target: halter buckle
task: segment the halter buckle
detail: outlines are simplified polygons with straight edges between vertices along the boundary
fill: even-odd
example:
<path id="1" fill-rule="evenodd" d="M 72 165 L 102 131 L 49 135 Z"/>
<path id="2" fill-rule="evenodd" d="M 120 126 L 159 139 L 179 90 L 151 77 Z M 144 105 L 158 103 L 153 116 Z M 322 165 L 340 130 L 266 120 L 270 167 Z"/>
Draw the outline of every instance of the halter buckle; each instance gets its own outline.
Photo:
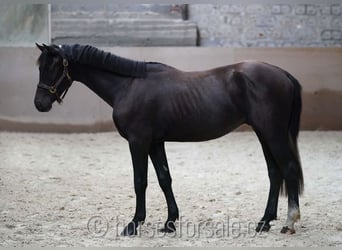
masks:
<path id="1" fill-rule="evenodd" d="M 56 94 L 57 90 L 54 86 L 53 86 L 49 88 L 49 92 L 52 94 Z"/>

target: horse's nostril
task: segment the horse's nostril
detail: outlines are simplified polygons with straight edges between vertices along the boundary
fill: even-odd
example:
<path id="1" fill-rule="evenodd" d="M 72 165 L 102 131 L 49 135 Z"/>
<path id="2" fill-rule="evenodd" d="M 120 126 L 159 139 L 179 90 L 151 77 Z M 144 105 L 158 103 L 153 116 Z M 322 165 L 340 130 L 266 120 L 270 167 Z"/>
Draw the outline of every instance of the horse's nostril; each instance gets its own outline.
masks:
<path id="1" fill-rule="evenodd" d="M 37 109 L 41 109 L 42 107 L 42 105 L 40 101 L 36 100 L 34 101 L 36 102 L 34 102 Z"/>
<path id="2" fill-rule="evenodd" d="M 44 111 L 44 106 L 41 101 L 37 100 L 35 100 L 35 106 L 38 111 Z"/>

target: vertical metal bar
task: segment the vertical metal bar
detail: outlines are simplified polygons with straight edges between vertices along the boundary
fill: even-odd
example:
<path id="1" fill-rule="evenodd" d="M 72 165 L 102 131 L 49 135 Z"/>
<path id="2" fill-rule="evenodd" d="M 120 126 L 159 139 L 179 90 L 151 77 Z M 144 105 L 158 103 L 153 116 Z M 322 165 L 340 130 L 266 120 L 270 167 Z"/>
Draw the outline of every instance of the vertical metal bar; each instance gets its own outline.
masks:
<path id="1" fill-rule="evenodd" d="M 52 40 L 51 27 L 51 4 L 48 4 L 48 44 L 51 44 Z"/>

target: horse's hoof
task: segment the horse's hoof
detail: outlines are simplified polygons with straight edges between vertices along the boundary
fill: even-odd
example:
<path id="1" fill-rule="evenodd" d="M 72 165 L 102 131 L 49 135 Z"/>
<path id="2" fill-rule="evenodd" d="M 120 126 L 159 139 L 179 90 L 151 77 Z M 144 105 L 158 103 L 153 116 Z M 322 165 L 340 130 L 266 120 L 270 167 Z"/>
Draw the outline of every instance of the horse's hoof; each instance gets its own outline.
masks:
<path id="1" fill-rule="evenodd" d="M 271 226 L 269 223 L 259 222 L 257 227 L 256 228 L 256 232 L 268 232 L 270 230 Z"/>
<path id="2" fill-rule="evenodd" d="M 295 230 L 294 229 L 287 227 L 289 226 L 285 226 L 281 229 L 281 233 L 285 234 L 289 234 L 290 235 L 295 233 Z"/>
<path id="3" fill-rule="evenodd" d="M 164 228 L 160 229 L 159 231 L 163 233 L 172 233 L 176 231 L 176 226 L 175 228 L 174 222 L 170 222 L 172 221 L 166 223 Z"/>
<path id="4" fill-rule="evenodd" d="M 159 230 L 161 233 L 172 233 L 176 231 L 176 229 L 167 228 L 163 228 Z"/>
<path id="5" fill-rule="evenodd" d="M 132 222 L 128 224 L 121 233 L 121 236 L 133 236 L 137 235 L 137 229 L 134 222 Z"/>
<path id="6" fill-rule="evenodd" d="M 137 235 L 137 231 L 136 233 L 137 230 L 133 229 L 135 230 L 130 230 L 125 228 L 121 233 L 121 236 L 133 236 Z"/>

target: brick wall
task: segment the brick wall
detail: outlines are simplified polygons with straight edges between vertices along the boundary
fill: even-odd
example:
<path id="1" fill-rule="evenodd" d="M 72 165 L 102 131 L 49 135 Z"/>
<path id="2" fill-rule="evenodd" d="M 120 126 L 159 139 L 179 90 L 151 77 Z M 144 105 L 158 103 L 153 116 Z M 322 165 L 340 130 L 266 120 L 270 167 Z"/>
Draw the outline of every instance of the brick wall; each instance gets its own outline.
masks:
<path id="1" fill-rule="evenodd" d="M 199 46 L 206 46 L 243 47 L 342 47 L 342 4 L 286 4 L 285 0 L 283 4 L 239 4 L 223 5 L 201 4 L 193 4 L 189 5 L 189 19 L 197 24 L 199 33 Z"/>

